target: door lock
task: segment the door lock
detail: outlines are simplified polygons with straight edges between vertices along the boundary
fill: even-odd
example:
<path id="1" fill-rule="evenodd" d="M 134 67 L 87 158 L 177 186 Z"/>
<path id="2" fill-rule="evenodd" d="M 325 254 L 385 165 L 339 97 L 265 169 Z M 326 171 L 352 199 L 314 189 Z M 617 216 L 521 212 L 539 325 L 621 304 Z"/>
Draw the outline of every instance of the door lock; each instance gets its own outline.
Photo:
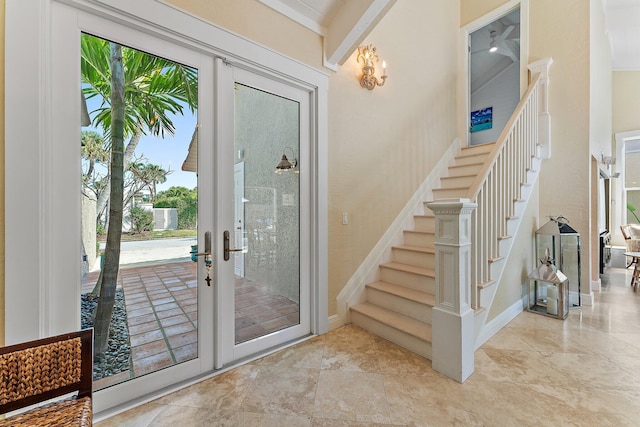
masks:
<path id="1" fill-rule="evenodd" d="M 225 261 L 229 261 L 230 257 L 230 252 L 244 252 L 244 248 L 236 248 L 230 249 L 230 234 L 228 230 L 225 230 L 223 234 L 223 257 Z"/>

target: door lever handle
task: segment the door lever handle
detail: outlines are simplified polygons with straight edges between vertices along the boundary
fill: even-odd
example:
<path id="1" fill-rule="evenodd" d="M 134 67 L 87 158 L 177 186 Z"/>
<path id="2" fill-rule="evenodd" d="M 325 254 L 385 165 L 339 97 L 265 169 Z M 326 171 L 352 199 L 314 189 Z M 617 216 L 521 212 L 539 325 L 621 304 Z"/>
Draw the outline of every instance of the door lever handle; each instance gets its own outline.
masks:
<path id="1" fill-rule="evenodd" d="M 204 256 L 211 255 L 211 231 L 206 231 L 204 235 L 204 245 L 205 247 L 203 252 L 199 252 L 194 255 L 199 256 Z"/>
<path id="2" fill-rule="evenodd" d="M 235 248 L 231 249 L 230 246 L 230 234 L 228 230 L 225 230 L 223 234 L 223 258 L 225 261 L 229 261 L 230 257 L 230 252 L 245 252 L 244 248 Z"/>

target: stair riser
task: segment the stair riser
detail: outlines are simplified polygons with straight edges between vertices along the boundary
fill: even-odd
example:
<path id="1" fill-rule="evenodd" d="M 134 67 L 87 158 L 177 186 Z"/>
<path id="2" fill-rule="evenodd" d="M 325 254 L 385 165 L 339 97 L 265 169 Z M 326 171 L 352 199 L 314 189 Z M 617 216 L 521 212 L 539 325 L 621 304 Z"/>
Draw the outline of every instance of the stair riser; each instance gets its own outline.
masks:
<path id="1" fill-rule="evenodd" d="M 352 310 L 351 313 L 351 319 L 354 324 L 374 334 L 384 338 L 426 358 L 431 359 L 432 350 L 431 343 L 427 342 L 405 333 L 369 317 Z"/>
<path id="2" fill-rule="evenodd" d="M 458 167 L 452 168 L 449 169 L 448 176 L 472 175 L 477 175 L 482 167 L 482 165 L 466 165 Z"/>
<path id="3" fill-rule="evenodd" d="M 407 299 L 371 288 L 367 288 L 367 302 L 425 323 L 431 324 L 432 312 L 432 307 L 418 302 Z"/>
<path id="4" fill-rule="evenodd" d="M 462 157 L 458 157 L 454 159 L 454 165 L 458 166 L 479 163 L 484 163 L 485 160 L 487 156 L 486 154 L 480 154 L 476 155 Z"/>
<path id="5" fill-rule="evenodd" d="M 388 268 L 381 266 L 380 271 L 381 275 L 380 279 L 386 282 L 403 286 L 424 292 L 435 294 L 435 280 L 433 277 L 425 276 L 403 271 Z"/>
<path id="6" fill-rule="evenodd" d="M 414 233 L 410 231 L 404 230 L 404 241 L 405 245 L 414 246 L 424 247 L 429 248 L 434 248 L 434 234 L 428 233 Z"/>
<path id="7" fill-rule="evenodd" d="M 449 177 L 441 179 L 441 188 L 462 187 L 470 187 L 476 177 L 475 175 L 473 176 Z"/>
<path id="8" fill-rule="evenodd" d="M 414 216 L 414 227 L 415 231 L 421 231 L 435 233 L 435 217 L 421 216 Z M 425 209 L 429 210 L 428 209 L 425 205 Z"/>
<path id="9" fill-rule="evenodd" d="M 467 197 L 468 189 L 448 189 L 433 189 L 433 195 L 435 200 L 446 198 L 462 198 Z"/>
<path id="10" fill-rule="evenodd" d="M 432 269 L 435 269 L 435 255 L 430 253 L 426 253 L 407 250 L 399 248 L 392 248 L 392 255 L 394 262 L 420 267 Z"/>

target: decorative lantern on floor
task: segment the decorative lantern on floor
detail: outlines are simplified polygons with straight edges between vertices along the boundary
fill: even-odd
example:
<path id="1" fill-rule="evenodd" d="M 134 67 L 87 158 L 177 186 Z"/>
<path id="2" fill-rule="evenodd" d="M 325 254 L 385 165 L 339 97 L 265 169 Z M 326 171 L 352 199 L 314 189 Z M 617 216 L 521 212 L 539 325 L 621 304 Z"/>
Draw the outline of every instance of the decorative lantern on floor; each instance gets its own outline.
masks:
<path id="1" fill-rule="evenodd" d="M 543 314 L 560 319 L 565 319 L 569 311 L 569 282 L 566 276 L 554 266 L 547 250 L 544 258 L 540 259 L 540 266 L 527 276 L 530 280 L 528 292 L 528 299 L 527 310 L 541 314 Z"/>
<path id="2" fill-rule="evenodd" d="M 569 221 L 563 216 L 557 217 L 550 217 L 550 221 L 541 227 L 536 232 L 536 258 L 541 260 L 545 258 L 548 250 L 550 260 L 555 266 L 559 270 L 565 274 L 569 281 L 569 307 L 577 307 L 581 306 L 580 258 L 580 234 L 569 225 Z"/>

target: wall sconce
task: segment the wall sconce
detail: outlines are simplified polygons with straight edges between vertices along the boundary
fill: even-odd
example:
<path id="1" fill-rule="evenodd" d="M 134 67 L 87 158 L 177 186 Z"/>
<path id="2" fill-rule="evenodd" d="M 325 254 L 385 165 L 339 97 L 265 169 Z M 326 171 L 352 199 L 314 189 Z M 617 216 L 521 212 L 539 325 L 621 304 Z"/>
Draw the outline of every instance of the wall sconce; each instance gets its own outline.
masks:
<path id="1" fill-rule="evenodd" d="M 601 154 L 601 162 L 605 167 L 606 165 L 606 169 L 609 170 L 611 165 L 615 165 L 616 163 L 616 158 L 611 156 L 606 156 L 603 154 Z"/>
<path id="2" fill-rule="evenodd" d="M 291 147 L 285 147 L 283 150 L 282 158 L 275 168 L 275 173 L 280 174 L 289 170 L 293 170 L 296 174 L 299 172 L 297 168 L 297 161 L 295 157 L 295 153 Z M 287 149 L 291 150 L 291 156 L 292 160 L 290 162 L 285 153 Z"/>
<path id="3" fill-rule="evenodd" d="M 380 81 L 375 75 L 375 63 L 380 61 L 376 52 L 376 48 L 371 45 L 359 47 L 358 52 L 357 60 L 359 63 L 362 59 L 363 64 L 362 71 L 362 75 L 360 78 L 360 86 L 372 91 L 377 86 L 383 86 L 385 83 L 388 76 L 386 74 L 386 64 L 383 60 L 383 74 L 380 78 Z"/>

